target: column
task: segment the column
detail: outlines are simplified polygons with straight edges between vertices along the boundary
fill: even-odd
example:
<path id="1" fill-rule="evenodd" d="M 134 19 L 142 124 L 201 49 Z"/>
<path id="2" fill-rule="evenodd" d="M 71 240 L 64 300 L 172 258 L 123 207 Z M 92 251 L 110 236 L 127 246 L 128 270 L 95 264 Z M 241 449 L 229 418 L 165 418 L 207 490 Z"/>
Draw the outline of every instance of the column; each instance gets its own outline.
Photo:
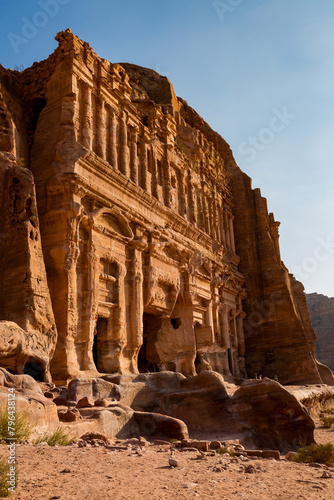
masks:
<path id="1" fill-rule="evenodd" d="M 151 188 L 152 196 L 154 196 L 159 201 L 158 183 L 157 161 L 156 155 L 156 151 L 154 146 L 152 146 L 151 153 L 150 158 L 151 156 Z"/>
<path id="2" fill-rule="evenodd" d="M 234 217 L 230 214 L 229 219 L 229 228 L 230 236 L 231 248 L 235 253 L 235 249 L 234 234 L 233 221 Z"/>
<path id="3" fill-rule="evenodd" d="M 92 100 L 91 91 L 87 84 L 82 84 L 82 95 L 83 103 L 82 110 L 83 114 L 82 119 L 82 143 L 84 147 L 90 150 L 92 146 Z"/>
<path id="4" fill-rule="evenodd" d="M 147 247 L 147 238 L 140 233 L 137 227 L 136 235 L 136 239 L 131 242 L 132 248 L 132 262 L 131 266 L 132 270 L 132 277 L 129 283 L 132 289 L 132 296 L 130 314 L 129 337 L 128 344 L 130 345 L 131 353 L 131 361 L 130 370 L 133 374 L 138 372 L 138 354 L 143 342 L 143 314 L 144 310 L 143 297 L 143 284 L 142 261 L 142 253 Z"/>
<path id="5" fill-rule="evenodd" d="M 140 144 L 140 163 L 139 184 L 146 192 L 148 189 L 148 137 L 145 130 L 143 130 L 143 133 Z"/>
<path id="6" fill-rule="evenodd" d="M 225 209 L 223 214 L 224 216 L 224 228 L 226 245 L 229 250 L 231 247 L 230 233 L 229 220 L 228 214 L 226 210 Z"/>
<path id="7" fill-rule="evenodd" d="M 203 210 L 204 224 L 204 228 L 205 232 L 210 235 L 211 234 L 209 210 L 208 205 L 208 201 L 205 192 L 204 185 L 203 187 L 202 202 Z"/>
<path id="8" fill-rule="evenodd" d="M 96 154 L 102 158 L 102 159 L 106 160 L 106 117 L 104 101 L 100 97 L 97 101 L 97 130 L 95 131 L 96 135 Z"/>
<path id="9" fill-rule="evenodd" d="M 138 156 L 137 151 L 138 133 L 138 129 L 135 125 L 131 130 L 130 135 L 130 177 L 132 181 L 138 185 Z"/>
<path id="10" fill-rule="evenodd" d="M 189 221 L 194 224 L 196 225 L 197 223 L 197 218 L 195 200 L 195 191 L 192 177 L 190 169 L 188 172 L 188 197 L 189 217 Z"/>
<path id="11" fill-rule="evenodd" d="M 167 207 L 171 207 L 171 186 L 170 163 L 170 155 L 172 146 L 166 143 L 165 146 L 165 155 L 163 163 L 163 190 L 164 202 Z"/>
<path id="12" fill-rule="evenodd" d="M 125 176 L 129 177 L 129 158 L 128 141 L 127 118 L 124 111 L 121 116 L 120 123 L 120 158 L 119 169 Z"/>
<path id="13" fill-rule="evenodd" d="M 187 211 L 187 207 L 185 189 L 185 176 L 184 172 L 180 171 L 178 177 L 178 204 L 179 214 L 184 217 Z"/>
<path id="14" fill-rule="evenodd" d="M 118 119 L 116 112 L 112 111 L 111 110 L 110 121 L 110 130 L 109 145 L 110 157 L 109 162 L 116 171 L 119 168 L 118 163 L 117 139 L 117 123 Z"/>
<path id="15" fill-rule="evenodd" d="M 221 322 L 222 336 L 222 346 L 225 350 L 230 348 L 230 339 L 229 324 L 228 317 L 230 309 L 227 305 L 222 305 L 220 309 Z"/>

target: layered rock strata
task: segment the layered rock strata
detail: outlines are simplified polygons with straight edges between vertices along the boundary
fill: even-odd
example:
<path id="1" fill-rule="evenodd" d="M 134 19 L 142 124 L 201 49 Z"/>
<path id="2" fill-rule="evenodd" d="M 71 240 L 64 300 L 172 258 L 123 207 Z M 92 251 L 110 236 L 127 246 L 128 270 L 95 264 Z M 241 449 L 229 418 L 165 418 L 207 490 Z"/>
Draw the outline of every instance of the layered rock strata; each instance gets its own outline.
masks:
<path id="1" fill-rule="evenodd" d="M 4 283 L 15 282 L 8 296 L 2 291 L 1 319 L 18 322 L 25 332 L 37 331 L 48 355 L 54 380 L 61 384 L 76 377 L 94 377 L 104 373 L 132 373 L 171 370 L 190 376 L 210 369 L 227 376 L 245 377 L 256 373 L 272 377 L 276 374 L 282 382 L 334 382 L 331 372 L 317 364 L 314 357 L 314 335 L 308 317 L 302 286 L 293 280 L 280 260 L 277 225 L 258 190 L 252 191 L 249 179 L 236 165 L 229 147 L 182 99 L 177 98 L 169 81 L 151 70 L 128 64 L 113 64 L 98 57 L 88 45 L 67 30 L 57 35 L 58 47 L 49 58 L 20 73 L 0 69 L 1 114 L 0 144 L 6 162 L 19 161 L 20 177 L 8 187 L 4 176 L 2 199 L 6 221 L 3 233 L 10 243 L 1 254 Z M 23 372 L 30 363 L 27 359 L 18 369 L 11 360 L 7 368 Z M 16 227 L 24 227 L 19 239 L 9 226 L 15 218 Z M 29 319 L 20 310 L 25 310 L 27 295 L 32 304 L 28 303 Z M 17 254 L 22 265 L 16 266 L 10 256 Z M 53 314 L 58 332 L 57 342 Z"/>

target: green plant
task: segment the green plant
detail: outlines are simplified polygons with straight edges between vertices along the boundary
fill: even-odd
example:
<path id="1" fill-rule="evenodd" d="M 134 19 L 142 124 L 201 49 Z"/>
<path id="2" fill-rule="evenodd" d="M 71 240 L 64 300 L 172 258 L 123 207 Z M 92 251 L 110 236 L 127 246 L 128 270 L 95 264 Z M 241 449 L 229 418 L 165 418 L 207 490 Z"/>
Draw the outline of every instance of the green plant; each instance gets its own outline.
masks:
<path id="1" fill-rule="evenodd" d="M 231 457 L 235 456 L 235 451 L 232 449 L 225 446 L 217 449 L 216 452 L 219 454 L 224 454 L 228 453 Z"/>
<path id="2" fill-rule="evenodd" d="M 9 439 L 15 437 L 17 442 L 21 442 L 23 440 L 28 439 L 31 433 L 33 426 L 29 422 L 27 415 L 19 411 L 13 413 L 7 408 L 4 410 L 0 410 L 0 441 L 9 442 L 13 442 Z M 10 421 L 14 423 L 14 425 L 10 427 L 9 423 Z M 13 414 L 16 417 L 12 420 Z"/>
<path id="3" fill-rule="evenodd" d="M 311 463 L 319 463 L 324 464 L 329 466 L 334 464 L 334 445 L 330 443 L 326 444 L 319 444 L 313 443 L 313 444 L 299 448 L 297 452 L 295 459 L 296 462 Z"/>
<path id="4" fill-rule="evenodd" d="M 171 445 L 172 444 L 178 441 L 178 439 L 173 438 L 171 439 L 170 440 Z"/>
<path id="5" fill-rule="evenodd" d="M 20 157 L 18 157 L 17 156 L 16 161 L 18 167 L 23 167 L 25 166 L 25 162 L 24 158 Z"/>
<path id="6" fill-rule="evenodd" d="M 326 409 L 321 412 L 323 413 L 330 414 L 334 414 L 334 408 L 328 408 L 330 409 Z"/>
<path id="7" fill-rule="evenodd" d="M 334 426 L 334 417 L 331 417 L 321 416 L 321 419 L 323 427 L 328 428 L 330 428 L 333 424 Z"/>
<path id="8" fill-rule="evenodd" d="M 50 446 L 54 446 L 57 444 L 61 446 L 66 446 L 70 444 L 74 441 L 74 438 L 70 438 L 69 436 L 69 432 L 67 432 L 65 428 L 60 425 L 61 426 L 58 426 L 56 430 L 51 434 L 46 433 L 38 438 L 39 439 L 35 440 L 34 444 L 38 444 L 44 442 L 45 442 Z"/>
<path id="9" fill-rule="evenodd" d="M 1 458 L 3 459 L 0 459 L 0 497 L 9 497 L 11 493 L 9 489 L 10 485 L 8 482 L 10 470 L 10 466 L 8 462 L 5 458 Z M 15 471 L 15 485 L 14 490 L 17 485 L 17 471 Z"/>

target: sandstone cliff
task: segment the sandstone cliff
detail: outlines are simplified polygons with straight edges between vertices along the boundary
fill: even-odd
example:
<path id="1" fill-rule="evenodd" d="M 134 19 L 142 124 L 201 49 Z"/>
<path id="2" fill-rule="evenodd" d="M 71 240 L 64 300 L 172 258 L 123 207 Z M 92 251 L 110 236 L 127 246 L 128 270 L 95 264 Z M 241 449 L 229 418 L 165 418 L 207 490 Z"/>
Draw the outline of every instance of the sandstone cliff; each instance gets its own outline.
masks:
<path id="1" fill-rule="evenodd" d="M 228 144 L 183 100 L 177 97 L 169 80 L 153 71 L 130 64 L 113 64 L 99 58 L 88 45 L 67 30 L 57 35 L 59 46 L 49 58 L 20 73 L 0 69 L 1 116 L 0 145 L 4 167 L 2 171 L 3 241 L 0 270 L 2 279 L 0 319 L 15 322 L 28 334 L 33 331 L 51 363 L 53 377 L 58 382 L 105 373 L 132 373 L 151 371 L 178 371 L 187 376 L 207 370 L 214 370 L 226 376 L 277 376 L 282 383 L 334 383 L 331 370 L 316 362 L 314 354 L 315 337 L 310 323 L 303 288 L 289 273 L 281 261 L 278 238 L 278 225 L 258 190 L 251 190 L 251 179 L 237 167 Z M 19 365 L 15 357 L 3 351 L 3 366 L 19 373 L 26 369 L 30 358 L 27 353 Z"/>
<path id="2" fill-rule="evenodd" d="M 330 298 L 324 295 L 315 293 L 306 294 L 306 298 L 312 325 L 316 335 L 315 351 L 317 359 L 322 363 L 328 366 L 332 370 L 334 370 L 334 298 Z"/>

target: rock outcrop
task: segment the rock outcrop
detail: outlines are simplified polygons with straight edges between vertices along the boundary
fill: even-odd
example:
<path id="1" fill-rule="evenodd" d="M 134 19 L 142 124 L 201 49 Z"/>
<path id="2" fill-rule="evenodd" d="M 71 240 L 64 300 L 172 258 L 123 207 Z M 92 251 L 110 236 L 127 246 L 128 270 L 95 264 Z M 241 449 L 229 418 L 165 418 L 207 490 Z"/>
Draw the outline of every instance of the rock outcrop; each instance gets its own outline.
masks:
<path id="1" fill-rule="evenodd" d="M 314 423 L 304 407 L 295 396 L 278 383 L 268 379 L 247 381 L 231 395 L 227 393 L 223 378 L 217 373 L 210 371 L 204 371 L 198 375 L 187 378 L 180 374 L 169 372 L 151 374 L 106 376 L 102 379 L 76 379 L 70 383 L 65 406 L 59 407 L 61 411 L 67 407 L 72 411 L 75 406 L 83 417 L 104 418 L 104 432 L 110 435 L 111 431 L 120 436 L 137 434 L 149 437 L 166 437 L 180 439 L 188 434 L 188 429 L 192 436 L 200 435 L 204 432 L 208 436 L 219 436 L 221 440 L 232 439 L 242 439 L 244 443 L 253 448 L 276 449 L 283 451 L 295 449 L 300 441 L 310 445 L 313 441 Z M 84 399 L 92 399 L 96 406 L 83 408 L 80 402 Z M 74 425 L 75 429 L 86 429 L 87 422 L 78 421 Z M 102 431 L 101 423 L 87 423 Z M 101 397 L 107 398 L 105 406 L 100 408 Z M 114 423 L 118 418 L 118 428 Z M 115 401 L 108 402 L 111 397 Z"/>
<path id="2" fill-rule="evenodd" d="M 334 299 L 321 294 L 312 293 L 310 294 L 306 294 L 306 298 L 312 326 L 316 335 L 315 351 L 317 359 L 332 370 L 334 370 Z"/>
<path id="3" fill-rule="evenodd" d="M 288 272 L 279 257 L 278 225 L 258 190 L 252 190 L 250 180 L 237 166 L 227 143 L 183 100 L 177 97 L 169 80 L 148 69 L 129 64 L 113 64 L 98 57 L 88 45 L 67 30 L 57 35 L 58 47 L 49 58 L 20 73 L 0 68 L 0 182 L 2 211 L 0 269 L 0 319 L 17 323 L 21 330 L 11 349 L 4 348 L 1 364 L 14 372 L 30 372 L 37 378 L 49 379 L 48 360 L 54 381 L 62 385 L 73 379 L 99 378 L 100 374 L 172 371 L 191 377 L 212 370 L 226 377 L 278 376 L 281 383 L 334 383 L 331 371 L 316 362 L 314 355 L 314 334 L 308 316 L 303 288 Z M 36 373 L 36 366 L 42 363 L 41 371 Z"/>

